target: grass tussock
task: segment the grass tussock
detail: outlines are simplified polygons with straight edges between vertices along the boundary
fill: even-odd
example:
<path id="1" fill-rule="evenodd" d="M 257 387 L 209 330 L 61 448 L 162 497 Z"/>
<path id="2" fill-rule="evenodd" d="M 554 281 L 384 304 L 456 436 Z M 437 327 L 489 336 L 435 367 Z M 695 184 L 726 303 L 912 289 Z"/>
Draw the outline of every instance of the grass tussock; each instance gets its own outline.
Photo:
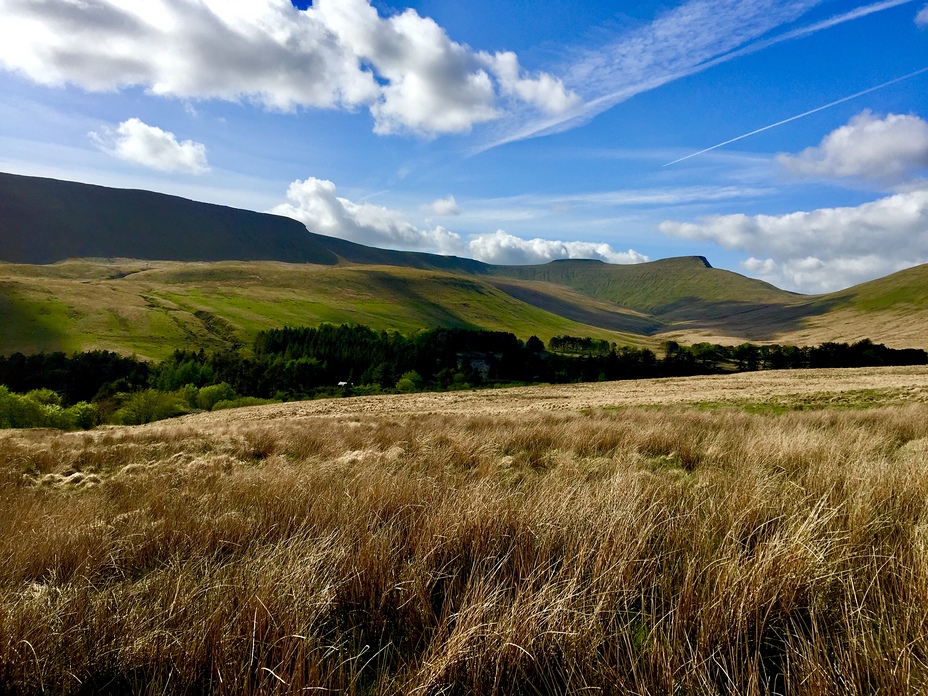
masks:
<path id="1" fill-rule="evenodd" d="M 0 693 L 178 693 L 515 694 L 596 693 L 675 694 L 897 694 L 925 692 L 928 680 L 928 405 L 912 405 L 862 411 L 811 411 L 776 415 L 676 407 L 501 416 L 379 415 L 209 425 L 168 424 L 82 433 L 8 432 L 0 436 Z"/>

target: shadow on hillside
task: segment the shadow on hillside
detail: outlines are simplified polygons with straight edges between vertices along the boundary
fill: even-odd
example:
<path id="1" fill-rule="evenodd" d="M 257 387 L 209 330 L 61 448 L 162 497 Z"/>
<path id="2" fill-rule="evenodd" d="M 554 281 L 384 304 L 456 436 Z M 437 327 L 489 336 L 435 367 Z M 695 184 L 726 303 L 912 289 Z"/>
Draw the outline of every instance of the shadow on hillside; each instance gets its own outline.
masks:
<path id="1" fill-rule="evenodd" d="M 760 341 L 774 341 L 781 334 L 802 329 L 804 320 L 810 317 L 824 315 L 843 303 L 839 300 L 810 300 L 794 304 L 765 304 L 730 301 L 713 302 L 694 298 L 686 298 L 655 310 L 655 316 L 673 326 L 667 330 L 681 328 L 710 330 L 719 334 L 743 337 L 747 340 Z"/>
<path id="2" fill-rule="evenodd" d="M 663 328 L 662 322 L 652 318 L 619 311 L 610 311 L 606 309 L 592 309 L 580 306 L 569 301 L 540 291 L 509 283 L 493 281 L 492 286 L 527 304 L 573 321 L 608 330 L 643 335 L 651 335 Z"/>
<path id="3" fill-rule="evenodd" d="M 0 282 L 0 355 L 10 355 L 17 352 L 28 354 L 65 350 L 67 335 L 59 328 L 54 326 L 49 315 L 24 303 L 20 302 L 16 295 Z"/>
<path id="4" fill-rule="evenodd" d="M 386 273 L 370 273 L 371 278 L 375 280 L 377 285 L 387 291 L 387 296 L 392 304 L 405 307 L 413 307 L 426 320 L 426 324 L 432 326 L 445 326 L 458 328 L 475 329 L 481 328 L 469 322 L 416 290 L 413 284 L 406 278 Z"/>

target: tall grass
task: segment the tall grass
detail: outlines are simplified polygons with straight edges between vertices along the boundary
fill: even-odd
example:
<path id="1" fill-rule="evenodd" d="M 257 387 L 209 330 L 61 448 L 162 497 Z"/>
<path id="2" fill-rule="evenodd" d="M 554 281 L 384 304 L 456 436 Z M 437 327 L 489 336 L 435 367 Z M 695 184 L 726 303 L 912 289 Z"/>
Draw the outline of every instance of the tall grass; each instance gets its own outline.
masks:
<path id="1" fill-rule="evenodd" d="M 676 408 L 508 417 L 460 416 L 331 417 L 204 428 L 175 424 L 74 433 L 20 432 L 0 435 L 0 693 L 160 693 L 533 694 L 576 693 L 692 694 L 905 694 L 928 689 L 928 406 L 915 405 L 853 412 L 799 412 L 779 416 Z"/>

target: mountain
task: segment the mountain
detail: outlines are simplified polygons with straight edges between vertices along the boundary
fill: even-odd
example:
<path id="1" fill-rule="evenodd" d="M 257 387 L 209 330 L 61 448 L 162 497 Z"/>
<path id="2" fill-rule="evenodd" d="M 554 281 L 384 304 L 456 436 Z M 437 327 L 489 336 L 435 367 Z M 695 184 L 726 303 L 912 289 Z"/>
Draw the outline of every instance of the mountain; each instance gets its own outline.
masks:
<path id="1" fill-rule="evenodd" d="M 378 249 L 309 232 L 302 223 L 285 217 L 215 205 L 142 190 L 120 189 L 51 179 L 0 173 L 0 261 L 29 264 L 48 264 L 75 258 L 121 258 L 186 261 L 277 261 L 334 265 L 344 262 L 456 270 L 479 270 L 484 264 L 468 259 Z"/>
<path id="2" fill-rule="evenodd" d="M 783 338 L 798 343 L 819 343 L 825 341 L 853 341 L 869 337 L 896 347 L 917 347 L 928 348 L 928 265 L 921 265 L 836 292 L 808 299 L 801 307 L 807 310 L 801 326 L 782 332 Z"/>
<path id="3" fill-rule="evenodd" d="M 150 358 L 164 358 L 177 347 L 216 349 L 250 344 L 259 330 L 288 325 L 315 325 L 323 322 L 364 324 L 379 330 L 395 329 L 407 332 L 438 326 L 510 331 L 525 339 L 534 334 L 547 341 L 554 335 L 592 336 L 630 345 L 653 344 L 656 340 L 615 328 L 606 329 L 578 322 L 523 302 L 478 277 L 434 270 L 386 266 L 294 264 L 262 261 L 185 262 L 87 259 L 60 262 L 50 265 L 0 264 L 0 353 L 110 349 Z"/>
<path id="4" fill-rule="evenodd" d="M 181 345 L 214 348 L 248 343 L 258 330 L 283 325 L 350 322 L 406 331 L 437 325 L 512 331 L 520 336 L 587 335 L 627 344 L 656 346 L 662 340 L 736 342 L 787 342 L 805 344 L 868 338 L 897 347 L 928 347 L 928 266 L 917 267 L 829 295 L 803 296 L 710 265 L 704 257 L 671 258 L 635 265 L 615 265 L 589 260 L 563 260 L 535 266 L 497 266 L 463 258 L 378 249 L 313 233 L 294 220 L 144 191 L 118 189 L 0 173 L 0 352 L 108 348 L 158 358 Z"/>
<path id="5" fill-rule="evenodd" d="M 703 256 L 664 259 L 635 265 L 616 265 L 593 261 L 573 260 L 557 261 L 541 266 L 517 266 L 495 267 L 489 272 L 495 275 L 547 286 L 569 287 L 586 296 L 617 305 L 649 317 L 656 327 L 664 328 L 673 325 L 684 325 L 695 320 L 703 328 L 726 331 L 739 321 L 740 316 L 762 310 L 791 307 L 801 300 L 801 296 L 781 290 L 769 284 L 728 271 L 713 268 Z"/>

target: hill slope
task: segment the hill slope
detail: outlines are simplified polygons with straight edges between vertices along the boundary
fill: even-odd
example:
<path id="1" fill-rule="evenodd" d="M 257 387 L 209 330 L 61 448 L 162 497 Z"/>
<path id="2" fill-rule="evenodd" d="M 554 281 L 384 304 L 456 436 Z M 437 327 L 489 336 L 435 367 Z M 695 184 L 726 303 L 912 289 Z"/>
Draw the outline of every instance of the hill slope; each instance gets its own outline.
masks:
<path id="1" fill-rule="evenodd" d="M 366 324 L 376 329 L 394 329 L 409 332 L 422 328 L 445 326 L 509 331 L 526 340 L 533 333 L 546 341 L 558 334 L 589 335 L 634 346 L 649 341 L 638 336 L 587 325 L 525 303 L 479 279 L 446 272 L 385 266 L 328 266 L 266 262 L 224 262 L 202 263 L 80 260 L 42 266 L 0 264 L 0 354 L 61 350 L 111 349 L 151 358 L 163 358 L 179 347 L 219 349 L 239 344 L 249 345 L 259 330 L 286 325 L 315 325 L 322 322 Z"/>
<path id="2" fill-rule="evenodd" d="M 797 295 L 729 271 L 712 268 L 704 257 L 685 257 L 625 266 L 571 259 L 534 266 L 494 266 L 470 259 L 378 249 L 309 232 L 301 223 L 283 217 L 200 203 L 172 196 L 0 173 L 0 263 L 0 272 L 0 352 L 109 347 L 156 357 L 178 344 L 217 346 L 248 340 L 257 330 L 286 323 L 355 322 L 405 330 L 437 325 L 477 327 L 512 331 L 524 339 L 534 333 L 545 339 L 560 333 L 591 335 L 639 345 L 655 345 L 660 339 L 812 343 L 868 337 L 895 347 L 928 347 L 928 266 L 911 269 L 837 293 L 814 297 Z M 105 262 L 61 262 L 77 258 L 112 259 Z"/>
<path id="3" fill-rule="evenodd" d="M 781 290 L 769 284 L 724 270 L 712 268 L 704 257 L 679 257 L 632 265 L 614 265 L 596 261 L 574 260 L 557 261 L 541 266 L 521 266 L 491 267 L 487 272 L 503 277 L 568 287 L 597 300 L 610 302 L 651 318 L 651 328 L 648 333 L 677 324 L 695 322 L 702 328 L 724 333 L 732 332 L 740 323 L 742 315 L 772 309 L 777 313 L 802 301 L 802 296 Z"/>
<path id="4" fill-rule="evenodd" d="M 75 258 L 124 258 L 185 261 L 263 260 L 334 265 L 344 261 L 365 264 L 385 264 L 416 268 L 478 269 L 485 264 L 468 259 L 377 249 L 309 232 L 302 223 L 285 217 L 215 205 L 147 191 L 112 188 L 58 180 L 0 173 L 0 261 L 30 264 L 48 264 Z"/>
<path id="5" fill-rule="evenodd" d="M 921 265 L 840 291 L 810 299 L 807 305 L 809 311 L 801 328 L 783 334 L 784 338 L 804 343 L 816 343 L 824 341 L 852 341 L 870 337 L 895 347 L 928 347 L 928 265 Z"/>

